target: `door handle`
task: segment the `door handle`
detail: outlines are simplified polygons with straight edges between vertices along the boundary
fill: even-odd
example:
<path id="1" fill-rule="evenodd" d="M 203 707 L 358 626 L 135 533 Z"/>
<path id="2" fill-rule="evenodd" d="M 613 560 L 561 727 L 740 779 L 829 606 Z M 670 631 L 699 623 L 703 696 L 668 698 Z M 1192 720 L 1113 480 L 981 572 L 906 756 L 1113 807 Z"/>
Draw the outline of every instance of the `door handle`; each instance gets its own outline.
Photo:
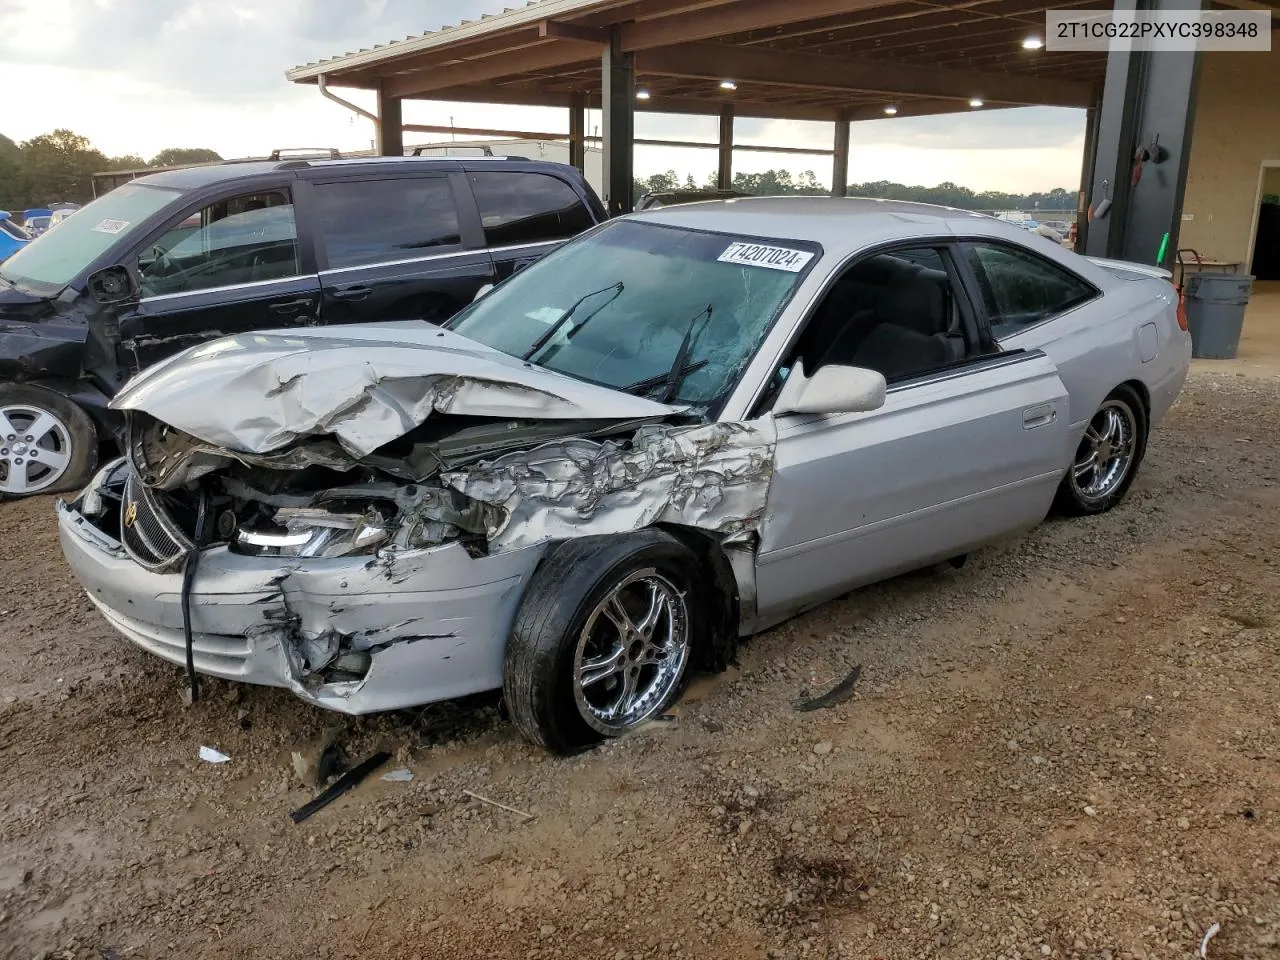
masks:
<path id="1" fill-rule="evenodd" d="M 334 300 L 357 301 L 365 299 L 371 295 L 372 291 L 372 287 L 361 285 L 333 289 L 329 294 Z"/>
<path id="2" fill-rule="evenodd" d="M 1041 405 L 1023 410 L 1023 421 L 1024 429 L 1032 429 L 1050 424 L 1056 421 L 1058 415 L 1056 409 L 1050 405 Z"/>
<path id="3" fill-rule="evenodd" d="M 279 314 L 294 314 L 310 308 L 313 306 L 314 301 L 308 298 L 303 298 L 290 301 L 282 302 L 271 304 L 268 308 L 271 312 Z"/>
<path id="4" fill-rule="evenodd" d="M 513 262 L 513 274 L 517 273 L 529 266 L 537 262 L 537 258 L 527 258 L 529 259 L 518 260 Z"/>

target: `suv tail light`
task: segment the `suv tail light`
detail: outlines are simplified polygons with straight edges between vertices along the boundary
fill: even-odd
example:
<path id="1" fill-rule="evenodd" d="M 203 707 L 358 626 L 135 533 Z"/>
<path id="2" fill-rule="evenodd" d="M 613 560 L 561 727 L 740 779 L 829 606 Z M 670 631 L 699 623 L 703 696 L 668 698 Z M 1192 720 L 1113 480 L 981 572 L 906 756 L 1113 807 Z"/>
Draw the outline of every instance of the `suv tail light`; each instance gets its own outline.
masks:
<path id="1" fill-rule="evenodd" d="M 1184 332 L 1188 330 L 1188 321 L 1185 308 L 1185 295 L 1181 286 L 1177 286 L 1178 298 L 1178 304 L 1176 310 L 1177 322 L 1180 329 Z"/>

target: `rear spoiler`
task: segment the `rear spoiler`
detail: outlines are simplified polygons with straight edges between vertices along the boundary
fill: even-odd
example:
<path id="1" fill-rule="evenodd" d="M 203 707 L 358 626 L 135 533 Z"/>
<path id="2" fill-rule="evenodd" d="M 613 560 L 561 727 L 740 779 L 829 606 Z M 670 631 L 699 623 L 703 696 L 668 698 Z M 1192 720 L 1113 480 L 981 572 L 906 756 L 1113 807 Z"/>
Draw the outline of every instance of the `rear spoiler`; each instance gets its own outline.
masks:
<path id="1" fill-rule="evenodd" d="M 1168 280 L 1172 278 L 1172 272 L 1163 268 L 1134 262 L 1116 260 L 1094 257 L 1087 257 L 1089 261 L 1098 266 L 1120 274 L 1129 274 L 1149 278 Z"/>

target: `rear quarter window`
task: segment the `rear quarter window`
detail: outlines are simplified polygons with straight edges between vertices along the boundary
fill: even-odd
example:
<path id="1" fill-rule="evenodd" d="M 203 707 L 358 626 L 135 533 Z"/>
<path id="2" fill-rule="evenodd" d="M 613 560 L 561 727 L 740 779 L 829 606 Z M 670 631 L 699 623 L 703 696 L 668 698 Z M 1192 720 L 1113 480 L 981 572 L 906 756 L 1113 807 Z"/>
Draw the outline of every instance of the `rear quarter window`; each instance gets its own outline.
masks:
<path id="1" fill-rule="evenodd" d="M 992 334 L 997 340 L 1009 337 L 1068 311 L 1095 297 L 1098 291 L 1083 278 L 1031 251 L 1011 244 L 987 242 L 972 242 L 967 245 L 970 263 L 977 278 Z"/>
<path id="2" fill-rule="evenodd" d="M 503 171 L 471 172 L 470 177 L 488 246 L 507 246 L 559 240 L 571 237 L 589 228 L 594 222 L 592 215 L 581 198 L 566 182 L 547 174 Z"/>

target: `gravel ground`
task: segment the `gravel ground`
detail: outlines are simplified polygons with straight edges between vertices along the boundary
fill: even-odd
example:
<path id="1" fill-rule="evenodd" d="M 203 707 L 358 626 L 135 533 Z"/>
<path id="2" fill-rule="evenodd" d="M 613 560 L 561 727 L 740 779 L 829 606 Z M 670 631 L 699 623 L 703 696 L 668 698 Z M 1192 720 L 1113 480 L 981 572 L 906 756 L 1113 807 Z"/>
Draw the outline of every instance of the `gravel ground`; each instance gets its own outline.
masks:
<path id="1" fill-rule="evenodd" d="M 0 958 L 12 958 L 635 958 L 1191 958 L 1211 923 L 1222 927 L 1207 949 L 1210 958 L 1280 958 L 1280 511 L 1280 379 L 1197 373 L 1151 447 L 1142 475 L 1125 504 L 1105 518 L 1049 522 L 1028 536 L 975 554 L 963 569 L 929 570 L 858 592 L 751 640 L 728 675 L 698 680 L 671 721 L 568 761 L 547 758 L 517 740 L 490 697 L 407 715 L 347 720 L 313 710 L 282 692 L 210 682 L 200 704 L 184 706 L 180 674 L 118 640 L 80 594 L 59 555 L 49 500 L 0 505 Z M 286 814 L 310 797 L 291 756 L 313 757 L 334 733 L 355 761 L 382 747 L 415 774 L 411 783 L 371 780 L 298 826 Z M 795 711 L 796 698 L 832 687 L 860 664 L 854 699 L 827 710 Z M 219 767 L 196 759 L 202 744 L 233 758 Z M 529 819 L 469 797 L 466 790 L 532 814 Z"/>

